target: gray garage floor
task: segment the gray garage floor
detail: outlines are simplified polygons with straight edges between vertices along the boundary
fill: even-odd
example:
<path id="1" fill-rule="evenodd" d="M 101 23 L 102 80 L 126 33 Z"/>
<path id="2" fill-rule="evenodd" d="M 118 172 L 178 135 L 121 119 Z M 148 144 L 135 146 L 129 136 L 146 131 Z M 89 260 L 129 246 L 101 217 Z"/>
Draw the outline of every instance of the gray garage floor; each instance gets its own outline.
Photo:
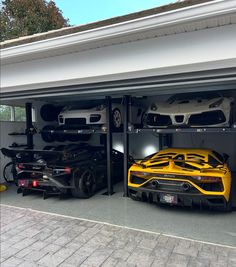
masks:
<path id="1" fill-rule="evenodd" d="M 229 213 L 217 212 L 206 210 L 177 208 L 175 207 L 160 207 L 158 205 L 134 201 L 128 198 L 123 198 L 120 184 L 115 189 L 116 193 L 111 196 L 105 196 L 100 193 L 89 199 L 85 200 L 71 198 L 60 200 L 55 196 L 44 201 L 40 195 L 30 195 L 23 197 L 21 194 L 17 195 L 15 187 L 11 187 L 7 191 L 0 194 L 1 198 L 1 203 L 8 205 L 27 208 L 46 212 L 60 214 L 80 218 L 103 222 L 138 229 L 150 231 L 157 233 L 170 235 L 198 240 L 232 246 L 236 246 L 236 212 Z"/>

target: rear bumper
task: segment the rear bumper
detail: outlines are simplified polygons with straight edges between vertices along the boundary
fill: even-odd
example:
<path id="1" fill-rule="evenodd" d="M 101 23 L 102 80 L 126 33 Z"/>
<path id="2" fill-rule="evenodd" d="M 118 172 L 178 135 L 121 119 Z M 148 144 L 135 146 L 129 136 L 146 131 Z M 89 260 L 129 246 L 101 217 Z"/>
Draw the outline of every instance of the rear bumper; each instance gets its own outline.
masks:
<path id="1" fill-rule="evenodd" d="M 199 193 L 193 193 L 175 192 L 167 191 L 155 190 L 144 188 L 142 188 L 128 187 L 129 196 L 135 198 L 139 200 L 155 202 L 157 203 L 161 203 L 160 199 L 162 194 L 166 194 L 175 195 L 177 198 L 177 202 L 176 204 L 172 204 L 170 205 L 185 206 L 190 206 L 188 207 L 197 206 L 216 207 L 220 207 L 224 208 L 227 204 L 227 200 L 221 195 L 206 195 Z"/>

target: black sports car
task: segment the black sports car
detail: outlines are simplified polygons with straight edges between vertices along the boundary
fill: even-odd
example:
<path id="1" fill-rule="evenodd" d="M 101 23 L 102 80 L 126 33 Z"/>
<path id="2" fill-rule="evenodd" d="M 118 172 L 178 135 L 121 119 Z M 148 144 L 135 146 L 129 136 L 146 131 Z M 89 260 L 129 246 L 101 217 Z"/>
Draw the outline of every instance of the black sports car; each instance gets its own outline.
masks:
<path id="1" fill-rule="evenodd" d="M 70 191 L 73 196 L 79 198 L 89 198 L 97 191 L 105 187 L 107 183 L 106 160 L 106 150 L 104 147 L 96 146 L 92 146 L 85 144 L 72 144 L 68 145 L 62 145 L 57 147 L 47 148 L 48 150 L 29 150 L 5 149 L 5 155 L 12 156 L 14 154 L 17 159 L 18 163 L 16 163 L 18 189 L 18 193 L 22 192 L 24 195 L 30 191 L 35 190 L 44 192 L 44 197 L 50 194 L 63 194 Z M 122 179 L 123 161 L 123 154 L 115 150 L 112 150 L 112 154 L 113 182 L 117 182 Z"/>

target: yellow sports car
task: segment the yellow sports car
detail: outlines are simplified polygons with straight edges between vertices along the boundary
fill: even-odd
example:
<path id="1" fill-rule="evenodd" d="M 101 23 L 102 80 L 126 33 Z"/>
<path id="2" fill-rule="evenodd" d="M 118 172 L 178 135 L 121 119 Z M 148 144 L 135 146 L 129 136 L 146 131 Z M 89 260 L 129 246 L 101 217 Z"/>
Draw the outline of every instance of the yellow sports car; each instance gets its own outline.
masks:
<path id="1" fill-rule="evenodd" d="M 168 148 L 147 157 L 134 163 L 129 170 L 128 183 L 129 195 L 132 199 L 139 200 L 148 200 L 152 202 L 165 203 L 173 205 L 194 206 L 192 205 L 208 206 L 212 207 L 216 206 L 228 211 L 231 211 L 231 173 L 227 164 L 228 155 L 221 155 L 213 150 L 203 149 L 173 148 Z"/>

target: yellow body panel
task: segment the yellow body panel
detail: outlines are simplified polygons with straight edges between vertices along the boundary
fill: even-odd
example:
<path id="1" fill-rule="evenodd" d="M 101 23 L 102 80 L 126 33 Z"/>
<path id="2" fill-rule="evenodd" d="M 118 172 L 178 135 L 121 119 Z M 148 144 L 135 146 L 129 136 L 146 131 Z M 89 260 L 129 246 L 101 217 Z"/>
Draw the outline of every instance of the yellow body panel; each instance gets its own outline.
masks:
<path id="1" fill-rule="evenodd" d="M 137 162 L 137 164 L 133 164 L 129 170 L 128 177 L 128 187 L 139 188 L 144 186 L 152 180 L 163 180 L 183 182 L 188 182 L 195 188 L 203 195 L 222 196 L 228 201 L 230 196 L 231 182 L 231 173 L 226 163 L 219 162 L 219 165 L 214 167 L 209 163 L 209 156 L 217 161 L 218 159 L 212 150 L 206 149 L 198 149 L 176 148 L 169 148 L 161 151 L 152 156 L 151 158 L 142 160 Z M 196 182 L 188 180 L 188 175 L 189 178 L 202 176 L 207 177 L 215 177 L 220 178 L 223 185 L 223 190 L 219 192 L 220 191 L 207 191 L 198 186 L 197 180 Z M 137 172 L 150 173 L 146 180 L 141 184 L 136 184 L 131 182 L 131 172 Z M 189 168 L 190 167 L 194 169 L 189 169 L 185 167 L 176 165 L 177 163 L 182 161 L 188 164 Z M 157 167 L 159 166 L 154 166 L 156 163 L 161 164 L 166 162 L 168 162 L 167 166 Z M 174 176 L 177 175 L 181 175 L 186 178 L 181 178 L 175 179 Z M 163 174 L 172 176 L 174 177 L 164 177 Z M 184 158 L 184 160 L 178 159 L 178 157 Z M 162 176 L 158 177 L 158 174 L 162 175 Z M 166 158 L 165 155 L 169 155 Z M 141 178 L 145 179 L 145 176 Z"/>

